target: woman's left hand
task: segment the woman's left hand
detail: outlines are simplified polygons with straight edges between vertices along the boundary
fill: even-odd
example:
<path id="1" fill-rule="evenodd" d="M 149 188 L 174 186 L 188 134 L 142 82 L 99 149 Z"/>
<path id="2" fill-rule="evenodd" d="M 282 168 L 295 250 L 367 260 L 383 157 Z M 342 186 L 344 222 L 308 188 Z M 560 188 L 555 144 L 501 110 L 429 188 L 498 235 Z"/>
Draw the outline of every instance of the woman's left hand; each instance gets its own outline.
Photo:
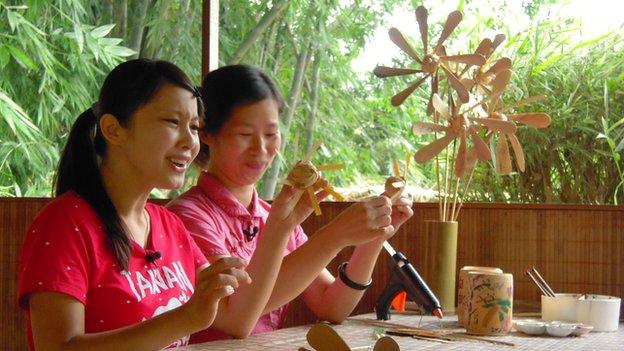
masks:
<path id="1" fill-rule="evenodd" d="M 394 227 L 396 232 L 400 226 L 410 218 L 412 217 L 414 213 L 412 209 L 413 200 L 411 194 L 404 192 L 399 198 L 394 201 L 392 208 L 392 214 L 391 216 L 392 220 L 392 224 Z"/>

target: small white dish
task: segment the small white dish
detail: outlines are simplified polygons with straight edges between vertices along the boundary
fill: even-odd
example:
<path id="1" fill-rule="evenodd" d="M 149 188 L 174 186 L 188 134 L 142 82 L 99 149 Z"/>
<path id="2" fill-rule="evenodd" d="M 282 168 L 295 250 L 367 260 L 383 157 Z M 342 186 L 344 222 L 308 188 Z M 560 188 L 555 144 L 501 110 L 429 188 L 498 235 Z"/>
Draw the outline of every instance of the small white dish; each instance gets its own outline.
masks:
<path id="1" fill-rule="evenodd" d="M 576 328 L 576 324 L 554 321 L 546 324 L 546 331 L 548 335 L 559 337 L 565 337 L 571 334 Z"/>
<path id="2" fill-rule="evenodd" d="M 580 336 L 584 335 L 588 333 L 595 328 L 591 325 L 580 323 L 578 324 L 577 324 L 573 332 L 572 331 L 572 335 L 576 336 Z"/>
<path id="3" fill-rule="evenodd" d="M 517 330 L 525 334 L 530 335 L 543 335 L 546 331 L 546 323 L 540 321 L 534 320 L 521 320 L 513 322 L 516 330 Z"/>

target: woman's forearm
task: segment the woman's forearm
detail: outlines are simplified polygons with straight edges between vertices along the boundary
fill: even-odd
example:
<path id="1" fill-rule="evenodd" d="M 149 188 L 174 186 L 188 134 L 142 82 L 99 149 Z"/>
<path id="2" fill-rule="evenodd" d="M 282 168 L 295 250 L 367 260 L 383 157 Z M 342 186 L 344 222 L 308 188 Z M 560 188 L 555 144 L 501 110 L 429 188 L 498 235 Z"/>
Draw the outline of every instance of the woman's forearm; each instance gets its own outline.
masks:
<path id="1" fill-rule="evenodd" d="M 325 320 L 335 323 L 340 323 L 349 316 L 360 300 L 366 290 L 357 290 L 347 286 L 342 282 L 340 278 L 335 278 L 331 284 L 326 287 L 320 296 L 308 298 L 306 302 L 316 315 Z M 346 266 L 345 273 L 350 280 L 363 285 L 369 282 L 382 246 L 383 240 L 375 240 L 364 244 L 356 246 L 353 253 Z"/>
<path id="2" fill-rule="evenodd" d="M 164 314 L 150 319 L 137 325 L 103 333 L 93 334 L 87 334 L 76 338 L 68 344 L 66 350 L 117 350 L 122 351 L 126 350 L 130 351 L 137 350 L 159 350 L 169 345 L 173 342 L 199 330 L 189 327 L 187 320 L 181 311 L 172 310 L 168 315 Z"/>
<path id="3" fill-rule="evenodd" d="M 344 246 L 332 237 L 332 233 L 325 228 L 322 228 L 310 237 L 308 241 L 284 258 L 273 292 L 269 300 L 264 309 L 264 313 L 269 312 L 291 301 L 301 294 L 319 275 Z"/>
<path id="4" fill-rule="evenodd" d="M 222 300 L 219 306 L 218 314 L 213 326 L 222 331 L 236 338 L 244 338 L 250 334 L 261 315 L 274 288 L 282 262 L 283 256 L 289 237 L 288 233 L 292 233 L 292 228 L 265 228 L 265 232 L 259 237 L 256 249 L 246 269 L 252 280 L 251 284 L 239 287 L 234 294 Z"/>
<path id="5" fill-rule="evenodd" d="M 64 296 L 59 297 L 52 293 L 42 293 L 31 302 L 31 321 L 33 333 L 33 339 L 36 350 L 51 351 L 67 350 L 71 351 L 88 350 L 92 351 L 105 350 L 133 351 L 140 350 L 159 350 L 168 346 L 175 341 L 185 337 L 201 329 L 201 325 L 196 325 L 193 319 L 189 318 L 185 305 L 134 325 L 104 332 L 85 334 L 83 326 L 77 327 L 76 325 L 81 324 L 84 317 L 84 311 L 79 303 L 74 303 Z"/>

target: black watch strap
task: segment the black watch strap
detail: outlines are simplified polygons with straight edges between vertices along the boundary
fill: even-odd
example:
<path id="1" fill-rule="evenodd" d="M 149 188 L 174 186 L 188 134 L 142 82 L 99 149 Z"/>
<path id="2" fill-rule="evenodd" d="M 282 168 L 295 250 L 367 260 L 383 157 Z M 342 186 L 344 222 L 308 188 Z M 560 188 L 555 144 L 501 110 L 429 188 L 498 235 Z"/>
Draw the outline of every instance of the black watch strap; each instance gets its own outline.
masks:
<path id="1" fill-rule="evenodd" d="M 358 290 L 365 290 L 371 286 L 372 284 L 372 277 L 369 282 L 363 285 L 353 281 L 347 276 L 345 270 L 348 262 L 344 262 L 339 266 L 338 270 L 338 274 L 341 281 L 347 286 L 353 289 Z"/>

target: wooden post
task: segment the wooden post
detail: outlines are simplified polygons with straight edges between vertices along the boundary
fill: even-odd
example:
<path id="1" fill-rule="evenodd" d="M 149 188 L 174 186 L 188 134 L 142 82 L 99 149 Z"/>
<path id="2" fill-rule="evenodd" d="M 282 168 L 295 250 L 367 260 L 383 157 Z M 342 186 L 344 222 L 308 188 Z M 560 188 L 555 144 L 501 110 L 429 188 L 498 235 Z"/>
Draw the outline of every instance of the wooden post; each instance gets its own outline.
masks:
<path id="1" fill-rule="evenodd" d="M 202 15 L 202 77 L 210 71 L 216 69 L 218 66 L 218 56 L 219 36 L 218 32 L 219 26 L 219 0 L 203 0 Z"/>

